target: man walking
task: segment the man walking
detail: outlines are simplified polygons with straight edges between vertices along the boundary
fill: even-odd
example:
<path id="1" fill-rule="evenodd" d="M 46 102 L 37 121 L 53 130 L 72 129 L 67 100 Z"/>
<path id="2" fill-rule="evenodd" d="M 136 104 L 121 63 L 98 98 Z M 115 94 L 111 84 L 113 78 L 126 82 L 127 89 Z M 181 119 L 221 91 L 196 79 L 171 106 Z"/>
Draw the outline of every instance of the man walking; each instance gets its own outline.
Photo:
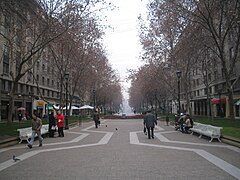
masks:
<path id="1" fill-rule="evenodd" d="M 30 148 L 32 148 L 32 147 L 36 133 L 38 135 L 39 143 L 39 147 L 43 146 L 42 145 L 42 141 L 43 139 L 41 135 L 42 120 L 39 118 L 34 114 L 32 116 L 32 136 L 30 141 L 27 146 Z"/>
<path id="2" fill-rule="evenodd" d="M 144 123 L 143 121 L 144 126 L 146 126 L 148 134 L 148 139 L 150 139 L 152 137 L 154 140 L 154 128 L 156 124 L 157 126 L 157 121 L 155 116 L 151 113 L 151 110 L 148 110 L 147 114 L 144 116 Z M 150 135 L 150 131 L 151 129 L 151 133 Z"/>
<path id="3" fill-rule="evenodd" d="M 98 126 L 100 123 L 99 118 L 100 120 L 98 112 L 96 109 L 93 115 L 93 119 L 95 123 L 95 127 L 98 128 Z"/>

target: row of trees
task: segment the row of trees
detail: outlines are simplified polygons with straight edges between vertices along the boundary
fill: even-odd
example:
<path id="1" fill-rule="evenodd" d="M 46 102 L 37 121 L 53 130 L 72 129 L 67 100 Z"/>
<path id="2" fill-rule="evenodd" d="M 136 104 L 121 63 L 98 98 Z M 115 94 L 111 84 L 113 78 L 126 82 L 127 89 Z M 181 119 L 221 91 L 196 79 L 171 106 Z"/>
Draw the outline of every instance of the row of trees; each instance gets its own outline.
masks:
<path id="1" fill-rule="evenodd" d="M 165 0 L 161 1 L 153 0 L 148 4 L 149 12 L 147 22 L 139 16 L 140 28 L 140 39 L 144 52 L 141 58 L 148 63 L 135 73 L 131 74 L 130 79 L 132 79 L 132 86 L 130 90 L 130 103 L 132 107 L 139 106 L 137 100 L 145 98 L 149 101 L 156 96 L 158 101 L 160 96 L 162 100 L 167 99 L 176 99 L 177 91 L 176 83 L 177 79 L 175 74 L 177 70 L 181 70 L 182 74 L 181 92 L 184 92 L 184 98 L 187 103 L 187 110 L 190 110 L 190 97 L 193 96 L 193 76 L 192 71 L 200 79 L 205 86 L 208 101 L 210 105 L 210 96 L 209 87 L 216 85 L 216 79 L 212 78 L 213 74 L 217 71 L 218 80 L 225 81 L 225 89 L 229 102 L 229 109 L 230 117 L 234 118 L 233 88 L 235 84 L 239 79 L 239 74 L 236 70 L 239 60 L 240 20 L 240 3 L 238 0 L 228 1 L 206 0 L 194 0 L 190 1 L 180 0 L 175 0 L 171 1 Z M 139 87 L 138 81 L 146 85 L 140 88 Z M 146 77 L 153 77 L 152 82 Z M 150 90 L 146 93 L 146 86 Z M 141 92 L 139 97 L 137 91 Z"/>
<path id="2" fill-rule="evenodd" d="M 106 53 L 101 43 L 101 40 L 104 34 L 103 29 L 99 22 L 99 18 L 95 12 L 105 9 L 109 9 L 113 8 L 111 4 L 107 4 L 104 0 L 58 0 L 50 1 L 40 0 L 32 1 L 24 0 L 22 1 L 8 0 L 0 2 L 1 16 L 1 30 L 0 35 L 3 46 L 3 56 L 9 55 L 9 67 L 2 70 L 3 74 L 10 77 L 12 84 L 9 94 L 10 99 L 9 104 L 8 123 L 11 122 L 14 111 L 14 96 L 17 92 L 19 82 L 26 82 L 29 75 L 33 77 L 33 82 L 40 90 L 41 84 L 37 78 L 36 65 L 39 61 L 41 65 L 47 66 L 46 74 L 55 81 L 55 86 L 57 83 L 60 93 L 60 103 L 62 106 L 64 101 L 63 94 L 66 84 L 64 81 L 66 74 L 69 73 L 69 85 L 70 103 L 72 103 L 73 97 L 76 95 L 82 98 L 81 101 L 90 101 L 93 97 L 93 90 L 97 99 L 93 100 L 99 105 L 111 108 L 119 109 L 122 101 L 121 86 L 120 88 L 119 78 L 109 65 Z M 43 94 L 38 90 L 40 97 L 46 101 Z M 101 4 L 100 8 L 96 8 L 97 4 Z"/>

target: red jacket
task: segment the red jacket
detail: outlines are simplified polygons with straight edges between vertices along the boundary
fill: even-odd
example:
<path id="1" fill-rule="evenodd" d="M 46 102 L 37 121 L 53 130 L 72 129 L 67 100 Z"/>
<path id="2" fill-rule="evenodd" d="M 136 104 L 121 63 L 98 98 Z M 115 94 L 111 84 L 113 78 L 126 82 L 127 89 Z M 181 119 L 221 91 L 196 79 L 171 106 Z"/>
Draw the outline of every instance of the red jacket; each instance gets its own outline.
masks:
<path id="1" fill-rule="evenodd" d="M 57 127 L 62 128 L 60 127 L 64 127 L 64 115 L 62 114 L 60 114 L 56 116 L 57 126 Z"/>

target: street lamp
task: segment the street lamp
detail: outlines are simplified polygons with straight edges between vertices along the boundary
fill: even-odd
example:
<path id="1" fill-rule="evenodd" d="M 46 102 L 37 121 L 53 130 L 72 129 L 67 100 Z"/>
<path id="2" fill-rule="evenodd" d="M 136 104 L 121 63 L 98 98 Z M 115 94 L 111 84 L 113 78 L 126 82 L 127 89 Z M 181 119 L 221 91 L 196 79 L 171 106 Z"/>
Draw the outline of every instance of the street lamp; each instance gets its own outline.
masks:
<path id="1" fill-rule="evenodd" d="M 64 76 L 66 81 L 66 93 L 65 91 L 66 95 L 65 93 L 66 99 L 66 108 L 65 123 L 65 129 L 69 129 L 68 122 L 68 85 L 69 73 L 66 72 Z"/>
<path id="2" fill-rule="evenodd" d="M 96 110 L 96 92 L 94 88 L 93 90 L 93 102 L 94 110 Z"/>
<path id="3" fill-rule="evenodd" d="M 219 101 L 219 115 L 221 118 L 223 114 L 222 109 L 222 104 L 221 99 L 222 89 L 220 88 L 218 89 Z"/>
<path id="4" fill-rule="evenodd" d="M 176 73 L 178 80 L 178 113 L 179 115 L 181 111 L 180 98 L 180 83 L 181 73 L 183 73 L 179 70 L 177 70 Z"/>

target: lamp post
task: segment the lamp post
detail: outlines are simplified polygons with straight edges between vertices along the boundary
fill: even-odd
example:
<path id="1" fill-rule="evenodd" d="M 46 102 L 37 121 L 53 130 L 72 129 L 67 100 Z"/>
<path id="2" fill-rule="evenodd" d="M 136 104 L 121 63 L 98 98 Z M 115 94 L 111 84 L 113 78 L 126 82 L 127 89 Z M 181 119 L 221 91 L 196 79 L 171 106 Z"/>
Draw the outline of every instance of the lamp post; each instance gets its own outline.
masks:
<path id="1" fill-rule="evenodd" d="M 183 73 L 179 70 L 177 70 L 176 73 L 178 80 L 178 113 L 179 115 L 181 111 L 180 98 L 180 83 L 181 73 Z"/>
<path id="2" fill-rule="evenodd" d="M 93 90 L 93 102 L 94 110 L 96 110 L 96 92 L 94 88 Z"/>
<path id="3" fill-rule="evenodd" d="M 66 72 L 64 76 L 66 81 L 66 93 L 65 91 L 66 95 L 65 93 L 66 99 L 66 108 L 65 123 L 65 129 L 69 129 L 68 122 L 68 85 L 69 73 Z"/>
<path id="4" fill-rule="evenodd" d="M 221 118 L 223 113 L 222 112 L 222 104 L 221 99 L 222 89 L 219 88 L 218 90 L 219 100 L 219 115 Z"/>
<path id="5" fill-rule="evenodd" d="M 155 117 L 157 120 L 157 89 L 155 89 Z"/>

